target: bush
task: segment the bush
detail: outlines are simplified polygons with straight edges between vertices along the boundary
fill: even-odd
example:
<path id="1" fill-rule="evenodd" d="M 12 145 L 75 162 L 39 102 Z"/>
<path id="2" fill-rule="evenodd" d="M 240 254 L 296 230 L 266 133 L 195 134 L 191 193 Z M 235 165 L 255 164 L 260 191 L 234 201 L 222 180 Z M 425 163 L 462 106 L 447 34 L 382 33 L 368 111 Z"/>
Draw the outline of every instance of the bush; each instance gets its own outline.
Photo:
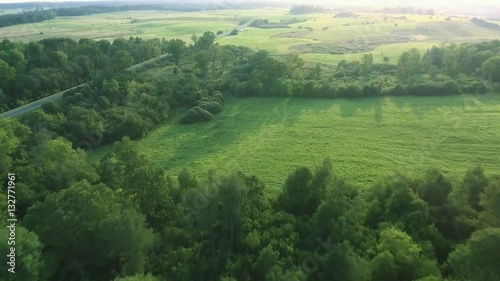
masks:
<path id="1" fill-rule="evenodd" d="M 54 102 L 49 102 L 41 105 L 41 109 L 47 114 L 54 114 L 61 113 L 62 111 L 58 104 Z"/>
<path id="2" fill-rule="evenodd" d="M 381 90 L 377 87 L 374 85 L 365 85 L 363 88 L 363 96 L 367 97 L 371 97 L 380 96 L 381 94 Z"/>
<path id="3" fill-rule="evenodd" d="M 217 101 L 222 104 L 224 103 L 224 99 L 223 94 L 219 91 L 215 91 L 211 94 L 211 98 Z"/>
<path id="4" fill-rule="evenodd" d="M 408 94 L 407 89 L 405 89 L 402 85 L 398 84 L 392 88 L 389 89 L 384 91 L 383 94 L 383 95 L 392 96 L 403 96 Z"/>
<path id="5" fill-rule="evenodd" d="M 432 82 L 422 83 L 416 84 L 408 88 L 408 94 L 415 96 L 435 96 L 456 95 L 461 94 L 460 90 L 456 82 L 452 81 L 448 81 L 443 83 Z"/>
<path id="6" fill-rule="evenodd" d="M 180 119 L 180 123 L 183 124 L 191 124 L 196 123 L 207 122 L 213 119 L 213 115 L 208 111 L 198 106 L 195 106 L 190 109 L 185 116 L 184 116 Z"/>
<path id="7" fill-rule="evenodd" d="M 201 99 L 203 100 L 198 101 L 198 106 L 212 114 L 216 114 L 221 112 L 222 110 L 222 104 L 219 102 L 215 100 L 205 99 Z"/>
<path id="8" fill-rule="evenodd" d="M 361 87 L 357 84 L 353 83 L 351 83 L 339 89 L 339 95 L 340 97 L 351 98 L 355 98 L 362 97 L 363 95 L 363 91 Z"/>

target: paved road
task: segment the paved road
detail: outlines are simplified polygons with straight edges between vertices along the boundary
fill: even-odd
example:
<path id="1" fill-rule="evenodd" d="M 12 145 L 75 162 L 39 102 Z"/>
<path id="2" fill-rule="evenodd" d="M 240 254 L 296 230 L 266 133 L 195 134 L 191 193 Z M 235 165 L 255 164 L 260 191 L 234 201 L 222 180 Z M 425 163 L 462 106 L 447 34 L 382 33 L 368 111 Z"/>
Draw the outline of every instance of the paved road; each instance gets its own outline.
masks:
<path id="1" fill-rule="evenodd" d="M 231 29 L 218 35 L 217 35 L 216 39 L 219 39 L 230 35 L 231 32 L 235 29 L 240 30 L 246 28 L 252 24 L 256 19 L 253 19 L 248 22 L 244 24 Z"/>
<path id="2" fill-rule="evenodd" d="M 131 71 L 136 70 L 141 67 L 155 62 L 166 57 L 171 56 L 170 54 L 163 54 L 158 57 L 148 60 L 138 64 L 132 66 L 126 69 L 127 71 Z"/>
<path id="3" fill-rule="evenodd" d="M 0 117 L 8 118 L 17 116 L 40 107 L 41 106 L 46 103 L 53 102 L 62 99 L 64 93 L 71 90 L 76 89 L 86 84 L 87 83 L 85 83 L 74 87 L 55 94 L 41 99 L 36 101 L 17 108 L 6 112 L 1 114 L 0 113 Z"/>
<path id="4" fill-rule="evenodd" d="M 14 109 L 1 114 L 0 113 L 0 118 L 9 118 L 17 116 L 40 107 L 46 103 L 53 102 L 62 99 L 65 92 L 66 92 L 80 87 L 88 83 L 85 83 L 74 87 L 55 94 L 41 99 L 20 107 Z M 137 69 L 143 66 L 157 61 L 161 59 L 170 55 L 171 54 L 164 54 L 160 56 L 140 63 L 130 67 L 125 70 L 132 71 Z M 255 19 L 252 20 L 242 25 L 236 27 L 230 30 L 218 35 L 216 39 L 219 39 L 227 36 L 235 29 L 239 30 L 247 27 L 251 25 Z"/>
<path id="5" fill-rule="evenodd" d="M 64 93 L 79 88 L 88 83 L 84 83 L 77 86 L 65 90 L 52 95 L 22 106 L 6 112 L 0 114 L 0 118 L 8 118 L 15 117 L 40 107 L 46 103 L 57 101 L 63 98 Z M 125 70 L 132 71 L 137 69 L 148 64 L 155 62 L 158 60 L 170 55 L 171 54 L 164 54 L 160 56 L 140 63 L 130 67 Z"/>

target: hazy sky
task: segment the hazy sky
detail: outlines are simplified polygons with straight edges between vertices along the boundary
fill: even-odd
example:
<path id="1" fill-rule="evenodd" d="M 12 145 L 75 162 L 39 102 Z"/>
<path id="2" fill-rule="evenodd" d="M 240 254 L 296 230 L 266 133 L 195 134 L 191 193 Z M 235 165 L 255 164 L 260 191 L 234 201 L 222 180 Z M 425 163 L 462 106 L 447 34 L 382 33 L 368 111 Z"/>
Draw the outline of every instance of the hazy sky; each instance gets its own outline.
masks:
<path id="1" fill-rule="evenodd" d="M 459 5 L 462 6 L 485 6 L 483 5 L 500 7 L 500 0 L 421 0 L 417 1 L 413 0 L 348 0 L 326 1 L 319 1 L 281 0 L 282 2 L 289 3 L 309 3 L 313 2 L 318 3 L 322 3 L 325 5 L 341 5 L 339 6 L 347 5 L 364 5 L 368 6 L 372 5 L 381 6 L 413 6 L 417 5 L 420 6 L 442 6 L 451 7 Z M 0 0 L 0 3 L 38 2 L 66 2 L 73 1 L 83 2 L 86 0 L 67 0 L 63 1 L 59 0 Z M 205 2 L 202 0 L 191 0 L 187 2 Z M 251 2 L 262 2 L 265 0 L 247 0 Z M 246 2 L 243 0 L 230 1 L 233 2 Z M 147 0 L 139 1 L 145 3 L 150 2 Z M 207 1 L 208 2 L 212 2 L 215 0 Z M 153 1 L 158 3 L 158 0 Z M 173 2 L 171 0 L 166 2 Z"/>

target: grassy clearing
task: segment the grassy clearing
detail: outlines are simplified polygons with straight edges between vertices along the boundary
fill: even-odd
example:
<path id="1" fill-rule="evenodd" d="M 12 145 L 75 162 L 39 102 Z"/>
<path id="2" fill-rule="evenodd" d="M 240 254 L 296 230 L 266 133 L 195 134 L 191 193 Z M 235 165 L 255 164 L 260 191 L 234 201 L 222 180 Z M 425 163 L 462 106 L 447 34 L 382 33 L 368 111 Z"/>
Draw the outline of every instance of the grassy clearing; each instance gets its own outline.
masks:
<path id="1" fill-rule="evenodd" d="M 335 64 L 342 59 L 356 60 L 366 53 L 371 52 L 375 55 L 382 52 L 389 57 L 391 63 L 395 63 L 401 53 L 415 46 L 423 51 L 435 44 L 457 42 L 475 42 L 500 38 L 500 32 L 482 28 L 471 23 L 465 18 L 454 17 L 451 21 L 445 21 L 445 16 L 360 14 L 358 18 L 334 18 L 335 13 L 300 15 L 291 15 L 286 8 L 267 8 L 269 9 L 233 10 L 215 10 L 199 12 L 137 11 L 129 11 L 78 17 L 61 17 L 40 23 L 13 26 L 0 29 L 0 38 L 8 38 L 12 40 L 30 41 L 50 37 L 70 37 L 76 39 L 83 37 L 111 40 L 118 37 L 140 36 L 145 38 L 164 37 L 168 39 L 179 38 L 189 42 L 192 34 L 201 34 L 206 31 L 229 30 L 237 26 L 240 21 L 255 18 L 265 18 L 271 21 L 298 19 L 307 21 L 289 25 L 291 28 L 271 29 L 248 28 L 237 36 L 222 38 L 218 43 L 224 45 L 231 44 L 266 50 L 277 55 L 291 52 L 300 53 L 303 58 L 309 61 Z M 345 55 L 328 54 L 328 49 L 335 50 L 340 46 L 353 46 Z M 309 48 L 302 46 L 307 44 L 319 44 L 325 48 L 313 51 Z M 366 41 L 365 48 L 358 48 L 353 39 Z M 385 40 L 400 36 L 405 43 L 397 44 L 392 40 Z M 375 62 L 381 62 L 383 56 L 375 56 Z M 134 18 L 137 22 L 131 23 Z"/>
<path id="2" fill-rule="evenodd" d="M 138 143 L 138 147 L 150 159 L 165 168 L 169 174 L 176 174 L 185 167 L 202 177 L 211 168 L 222 172 L 237 169 L 258 175 L 272 191 L 281 186 L 288 173 L 298 166 L 316 166 L 326 157 L 330 157 L 335 163 L 334 169 L 337 174 L 362 187 L 367 187 L 388 173 L 395 171 L 422 173 L 429 167 L 437 167 L 450 177 L 457 178 L 462 177 L 466 169 L 477 164 L 482 164 L 488 174 L 500 170 L 500 155 L 497 150 L 500 145 L 500 130 L 496 127 L 500 122 L 500 95 L 479 97 L 469 96 L 423 98 L 411 97 L 375 98 L 350 100 L 264 98 L 229 99 L 223 112 L 210 123 L 183 126 L 174 123 L 163 126 Z M 93 152 L 90 158 L 94 161 L 113 147 L 105 147 Z"/>
<path id="3" fill-rule="evenodd" d="M 192 34 L 200 34 L 208 30 L 215 33 L 218 30 L 227 30 L 232 28 L 238 24 L 240 19 L 235 17 L 226 17 L 219 15 L 207 13 L 183 13 L 159 11 L 129 11 L 125 12 L 110 13 L 78 17 L 61 17 L 39 23 L 28 24 L 12 26 L 0 29 L 0 37 L 6 37 L 12 40 L 28 41 L 37 40 L 50 37 L 68 37 L 76 39 L 84 37 L 96 39 L 107 39 L 111 40 L 118 37 L 140 36 L 146 38 L 162 37 L 169 38 L 178 38 L 189 41 Z M 137 23 L 131 23 L 131 19 L 136 19 Z"/>

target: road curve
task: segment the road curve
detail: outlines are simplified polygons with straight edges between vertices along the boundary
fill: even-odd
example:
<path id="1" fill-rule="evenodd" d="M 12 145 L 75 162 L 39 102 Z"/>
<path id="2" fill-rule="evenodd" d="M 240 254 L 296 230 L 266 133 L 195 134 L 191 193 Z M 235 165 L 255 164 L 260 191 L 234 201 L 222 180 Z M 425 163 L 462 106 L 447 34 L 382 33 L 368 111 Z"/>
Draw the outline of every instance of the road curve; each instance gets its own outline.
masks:
<path id="1" fill-rule="evenodd" d="M 43 104 L 60 100 L 66 92 L 67 92 L 78 88 L 88 83 L 84 83 L 79 85 L 44 98 L 38 100 L 22 106 L 0 114 L 0 118 L 8 118 L 15 117 L 35 109 L 41 107 Z M 136 70 L 141 67 L 148 64 L 155 62 L 171 54 L 162 54 L 161 56 L 148 60 L 132 66 L 125 70 L 130 71 Z M 242 25 L 236 27 L 217 36 L 217 39 L 219 39 L 229 35 L 234 29 L 242 29 L 247 27 L 251 25 L 255 19 L 252 20 Z"/>

